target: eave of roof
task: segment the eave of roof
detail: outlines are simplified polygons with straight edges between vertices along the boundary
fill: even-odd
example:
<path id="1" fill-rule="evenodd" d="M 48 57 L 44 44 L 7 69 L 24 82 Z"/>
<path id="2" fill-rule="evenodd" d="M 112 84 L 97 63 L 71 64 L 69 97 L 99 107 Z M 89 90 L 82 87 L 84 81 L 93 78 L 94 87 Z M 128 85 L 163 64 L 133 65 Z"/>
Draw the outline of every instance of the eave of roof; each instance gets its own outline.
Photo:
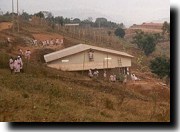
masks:
<path id="1" fill-rule="evenodd" d="M 127 54 L 127 53 L 114 50 L 103 48 L 89 45 L 83 44 L 79 44 L 77 45 L 63 49 L 64 50 L 60 50 L 49 54 L 44 55 L 45 62 L 49 62 L 55 60 L 71 55 L 84 51 L 90 49 L 101 51 L 110 53 L 119 55 L 128 57 L 133 58 L 134 56 Z"/>

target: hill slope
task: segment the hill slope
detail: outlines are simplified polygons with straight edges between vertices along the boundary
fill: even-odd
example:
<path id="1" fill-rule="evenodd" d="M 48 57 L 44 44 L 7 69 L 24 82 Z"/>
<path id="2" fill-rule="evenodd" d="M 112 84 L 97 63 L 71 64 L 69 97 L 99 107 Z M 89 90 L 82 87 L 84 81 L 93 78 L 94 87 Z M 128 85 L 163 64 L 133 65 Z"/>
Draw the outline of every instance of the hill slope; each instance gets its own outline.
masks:
<path id="1" fill-rule="evenodd" d="M 0 54 L 0 121 L 28 121 L 52 122 L 50 121 L 59 122 L 101 122 L 112 122 L 116 121 L 123 122 L 138 122 L 136 121 L 145 122 L 149 121 L 152 122 L 170 122 L 170 89 L 166 86 L 160 84 L 161 81 L 147 72 L 142 72 L 134 71 L 143 80 L 135 83 L 130 81 L 125 85 L 118 82 L 113 83 L 100 79 L 102 78 L 94 79 L 88 78 L 85 73 L 67 72 L 60 71 L 49 68 L 42 64 L 40 50 L 47 51 L 41 47 L 34 47 L 31 45 L 25 43 L 24 38 L 33 36 L 34 32 L 27 31 L 29 28 L 21 30 L 20 34 L 11 34 L 8 30 L 0 32 L 3 39 L 10 35 L 14 40 L 13 46 L 9 45 L 9 46 L 3 41 L 3 45 L 1 45 Z M 18 48 L 27 49 L 31 49 L 33 53 L 31 62 L 27 63 L 23 57 L 24 65 L 24 73 L 16 74 L 10 74 L 8 67 L 8 63 L 9 57 L 18 55 Z M 65 43 L 64 48 L 78 43 L 83 42 L 83 40 L 78 40 L 65 35 Z M 129 52 L 140 55 L 142 53 L 127 43 L 125 48 Z M 37 28 L 35 33 L 45 34 L 49 33 L 41 27 Z M 122 45 L 113 44 L 108 46 L 112 48 L 122 47 Z M 60 49 L 64 47 L 49 47 L 51 51 Z M 50 32 L 51 35 L 56 34 L 57 33 Z M 108 45 L 98 44 L 101 46 L 106 46 Z"/>

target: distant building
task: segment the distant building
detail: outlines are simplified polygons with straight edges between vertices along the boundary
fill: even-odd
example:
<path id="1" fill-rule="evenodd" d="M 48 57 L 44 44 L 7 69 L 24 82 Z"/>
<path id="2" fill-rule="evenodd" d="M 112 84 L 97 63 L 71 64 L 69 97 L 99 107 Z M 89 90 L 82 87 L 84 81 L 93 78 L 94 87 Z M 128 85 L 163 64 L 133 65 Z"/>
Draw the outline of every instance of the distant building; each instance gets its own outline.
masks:
<path id="1" fill-rule="evenodd" d="M 66 27 L 79 26 L 79 23 L 75 23 L 73 24 L 65 24 Z"/>
<path id="2" fill-rule="evenodd" d="M 66 71 L 83 71 L 91 69 L 110 69 L 121 68 L 121 70 L 124 70 L 124 73 L 128 73 L 127 72 L 131 66 L 131 60 L 133 57 L 133 56 L 126 53 L 109 49 L 103 48 L 98 47 L 84 44 L 79 44 L 68 48 L 48 54 L 44 55 L 45 62 L 46 62 L 48 67 L 59 69 Z"/>
<path id="3" fill-rule="evenodd" d="M 163 23 L 154 23 L 150 22 L 152 23 L 144 23 L 140 25 L 134 24 L 128 29 L 137 30 L 141 30 L 145 32 L 162 32 Z"/>

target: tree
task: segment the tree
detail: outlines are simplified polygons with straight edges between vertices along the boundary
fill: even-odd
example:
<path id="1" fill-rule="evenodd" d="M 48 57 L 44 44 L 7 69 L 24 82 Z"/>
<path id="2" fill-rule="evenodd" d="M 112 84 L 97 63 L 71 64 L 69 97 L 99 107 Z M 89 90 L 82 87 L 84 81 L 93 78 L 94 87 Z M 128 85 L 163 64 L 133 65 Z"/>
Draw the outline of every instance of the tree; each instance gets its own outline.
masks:
<path id="1" fill-rule="evenodd" d="M 164 30 L 162 32 L 163 34 L 168 33 L 169 35 L 170 31 L 170 23 L 169 23 L 165 21 L 163 24 L 162 30 Z"/>
<path id="2" fill-rule="evenodd" d="M 107 26 L 107 22 L 108 22 L 106 18 L 96 18 L 95 25 L 98 25 L 99 29 L 100 27 L 104 27 Z"/>
<path id="3" fill-rule="evenodd" d="M 165 57 L 166 56 L 160 56 L 162 57 L 157 57 L 153 60 L 150 62 L 150 66 L 151 72 L 156 74 L 161 78 L 165 77 L 166 76 L 170 77 L 170 60 Z"/>
<path id="4" fill-rule="evenodd" d="M 73 19 L 73 23 L 80 23 L 82 21 L 78 18 L 74 18 L 76 19 Z"/>
<path id="5" fill-rule="evenodd" d="M 35 14 L 34 15 L 40 18 L 45 18 L 45 17 L 42 11 L 39 12 Z"/>
<path id="6" fill-rule="evenodd" d="M 110 36 L 112 32 L 110 31 L 106 32 L 108 33 L 108 36 Z"/>
<path id="7" fill-rule="evenodd" d="M 133 43 L 136 43 L 139 49 L 143 50 L 146 56 L 147 56 L 152 53 L 155 49 L 157 43 L 160 37 L 160 35 L 158 34 L 153 34 L 145 33 L 141 31 L 140 32 L 136 32 L 136 34 L 133 38 Z"/>
<path id="8" fill-rule="evenodd" d="M 56 17 L 54 19 L 55 23 L 59 24 L 59 25 L 63 26 L 64 22 L 64 18 L 61 16 Z"/>
<path id="9" fill-rule="evenodd" d="M 27 14 L 29 13 L 23 12 L 21 16 L 24 20 L 28 21 L 31 17 L 31 15 Z"/>
<path id="10" fill-rule="evenodd" d="M 124 38 L 125 34 L 125 31 L 121 28 L 120 27 L 116 29 L 114 33 L 115 35 L 121 38 Z"/>

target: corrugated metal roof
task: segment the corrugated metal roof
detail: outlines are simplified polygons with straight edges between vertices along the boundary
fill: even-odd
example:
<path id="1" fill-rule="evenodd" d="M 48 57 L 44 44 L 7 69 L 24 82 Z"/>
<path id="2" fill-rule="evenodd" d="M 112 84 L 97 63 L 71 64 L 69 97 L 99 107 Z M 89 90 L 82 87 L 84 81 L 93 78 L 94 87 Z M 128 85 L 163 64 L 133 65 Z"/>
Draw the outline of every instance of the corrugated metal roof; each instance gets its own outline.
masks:
<path id="1" fill-rule="evenodd" d="M 54 52 L 49 54 L 44 55 L 45 62 L 49 62 L 55 60 L 71 55 L 87 50 L 91 49 L 101 51 L 110 53 L 115 54 L 117 54 L 123 56 L 130 57 L 132 58 L 133 56 L 128 54 L 124 52 L 117 51 L 109 49 L 99 47 L 83 44 L 79 44 L 77 45 L 63 49 L 59 51 Z"/>

